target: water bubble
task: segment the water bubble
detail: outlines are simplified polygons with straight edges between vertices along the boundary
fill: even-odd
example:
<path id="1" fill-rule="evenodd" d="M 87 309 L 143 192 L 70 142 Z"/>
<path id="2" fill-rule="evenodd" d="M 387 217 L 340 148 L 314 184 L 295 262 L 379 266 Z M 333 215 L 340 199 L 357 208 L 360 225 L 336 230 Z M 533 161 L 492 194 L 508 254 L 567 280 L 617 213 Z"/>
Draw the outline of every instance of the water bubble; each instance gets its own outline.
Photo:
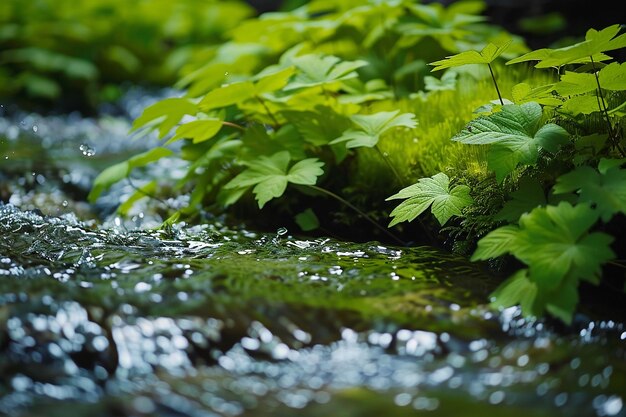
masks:
<path id="1" fill-rule="evenodd" d="M 90 157 L 95 155 L 96 153 L 95 149 L 91 147 L 87 144 L 81 144 L 79 147 L 80 150 L 84 156 Z"/>

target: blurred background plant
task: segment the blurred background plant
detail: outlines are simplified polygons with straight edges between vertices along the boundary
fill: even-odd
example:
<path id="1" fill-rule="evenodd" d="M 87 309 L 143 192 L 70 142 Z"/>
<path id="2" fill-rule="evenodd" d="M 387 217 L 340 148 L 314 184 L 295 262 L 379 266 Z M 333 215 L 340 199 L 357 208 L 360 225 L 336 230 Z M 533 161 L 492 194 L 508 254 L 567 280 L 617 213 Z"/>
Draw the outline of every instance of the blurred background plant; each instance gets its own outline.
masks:
<path id="1" fill-rule="evenodd" d="M 127 83 L 149 86 L 170 86 L 176 81 L 178 69 L 197 45 L 211 45 L 223 42 L 225 33 L 254 13 L 254 9 L 244 2 L 230 1 L 184 0 L 174 2 L 166 0 L 140 0 L 136 1 L 108 0 L 73 1 L 69 0 L 3 0 L 0 4 L 0 99 L 14 101 L 22 107 L 45 111 L 79 110 L 86 113 L 94 110 L 98 103 L 118 99 L 121 93 L 120 84 Z"/>

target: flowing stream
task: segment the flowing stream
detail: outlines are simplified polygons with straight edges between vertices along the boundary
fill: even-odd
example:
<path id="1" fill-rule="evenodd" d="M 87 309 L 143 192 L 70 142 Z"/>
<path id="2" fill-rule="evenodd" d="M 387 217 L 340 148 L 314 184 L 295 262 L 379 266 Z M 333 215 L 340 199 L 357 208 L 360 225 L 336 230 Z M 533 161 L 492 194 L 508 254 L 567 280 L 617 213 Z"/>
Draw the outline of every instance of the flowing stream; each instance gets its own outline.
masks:
<path id="1" fill-rule="evenodd" d="M 626 330 L 623 323 L 623 306 L 607 306 L 576 317 L 573 325 L 523 319 L 516 307 L 496 313 L 485 305 L 497 281 L 479 265 L 431 247 L 391 247 L 376 242 L 352 243 L 325 238 L 305 239 L 280 229 L 270 234 L 223 226 L 217 218 L 200 225 L 155 229 L 162 222 L 156 202 L 144 200 L 125 222 L 112 214 L 116 204 L 135 189 L 129 184 L 117 184 L 97 207 L 84 202 L 97 170 L 153 145 L 155 138 L 128 139 L 129 120 L 147 103 L 141 92 L 130 92 L 117 110 L 94 120 L 71 115 L 45 117 L 13 111 L 8 117 L 0 107 L 0 239 L 0 415 L 21 416 L 414 416 L 485 416 L 626 416 Z M 151 168 L 151 175 L 179 176 L 181 166 L 165 161 Z M 168 205 L 185 204 L 184 197 Z"/>

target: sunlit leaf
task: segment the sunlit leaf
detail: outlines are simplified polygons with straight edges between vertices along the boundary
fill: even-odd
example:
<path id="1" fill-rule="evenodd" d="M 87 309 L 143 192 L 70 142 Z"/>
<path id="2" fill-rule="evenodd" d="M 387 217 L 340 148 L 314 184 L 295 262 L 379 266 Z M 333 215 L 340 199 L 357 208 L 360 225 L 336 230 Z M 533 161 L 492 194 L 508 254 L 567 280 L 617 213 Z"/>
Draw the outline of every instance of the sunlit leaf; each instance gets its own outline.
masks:
<path id="1" fill-rule="evenodd" d="M 567 202 L 562 202 L 557 206 L 550 206 L 537 208 L 521 217 L 519 223 L 520 230 L 510 251 L 520 260 L 529 265 L 530 277 L 539 287 L 549 290 L 558 287 L 565 276 L 571 274 L 578 278 L 595 282 L 600 272 L 600 266 L 615 256 L 609 246 L 613 238 L 605 233 L 597 232 L 590 232 L 590 228 L 598 221 L 599 213 L 584 203 L 573 206 Z"/>
<path id="2" fill-rule="evenodd" d="M 357 61 L 343 61 L 339 58 L 334 56 L 324 56 L 316 54 L 310 54 L 297 57 L 293 59 L 293 64 L 298 68 L 294 79 L 283 89 L 287 91 L 300 88 L 319 86 L 334 82 L 357 77 L 356 69 L 366 66 L 367 62 L 359 60 Z"/>
<path id="3" fill-rule="evenodd" d="M 208 140 L 217 134 L 221 128 L 223 124 L 222 120 L 218 119 L 201 119 L 186 123 L 178 127 L 174 136 L 167 142 L 170 143 L 182 139 L 192 139 L 193 143 L 199 143 Z"/>
<path id="4" fill-rule="evenodd" d="M 472 261 L 492 259 L 511 252 L 515 245 L 519 229 L 516 225 L 507 225 L 492 231 L 479 240 L 477 248 L 471 258 Z"/>
<path id="5" fill-rule="evenodd" d="M 436 71 L 448 68 L 456 67 L 471 64 L 490 64 L 508 48 L 512 41 L 508 39 L 508 41 L 498 45 L 491 43 L 484 47 L 480 52 L 476 51 L 467 51 L 451 56 L 446 57 L 444 60 L 436 61 L 429 64 L 435 67 L 432 71 Z"/>
<path id="6" fill-rule="evenodd" d="M 282 151 L 268 157 L 262 155 L 255 160 L 247 162 L 248 168 L 238 175 L 225 185 L 224 189 L 240 189 L 244 191 L 254 185 L 253 192 L 258 203 L 260 209 L 270 200 L 282 196 L 289 182 L 302 185 L 314 185 L 318 177 L 323 174 L 322 168 L 324 164 L 316 158 L 312 158 L 299 161 L 287 170 L 291 154 L 287 151 Z"/>
<path id="7" fill-rule="evenodd" d="M 372 147 L 376 146 L 382 134 L 396 127 L 405 127 L 411 129 L 417 127 L 417 122 L 413 113 L 405 113 L 399 114 L 399 110 L 389 112 L 381 112 L 369 115 L 354 115 L 350 118 L 356 127 L 346 131 L 338 138 L 332 141 L 331 144 L 345 142 L 347 148 L 366 147 Z"/>
<path id="8" fill-rule="evenodd" d="M 577 192 L 580 197 L 580 201 L 594 204 L 603 221 L 607 222 L 617 213 L 621 213 L 626 214 L 626 170 L 618 167 L 623 164 L 623 160 L 616 160 L 613 166 L 603 166 L 603 173 L 588 166 L 581 166 L 570 172 L 559 177 L 553 189 L 555 194 L 560 194 L 572 192 Z"/>
<path id="9" fill-rule="evenodd" d="M 145 126 L 152 122 L 158 123 L 159 136 L 162 138 L 175 126 L 180 122 L 184 115 L 196 115 L 200 110 L 194 102 L 186 98 L 167 98 L 156 103 L 148 107 L 143 111 L 142 115 L 135 120 L 132 127 L 132 131 Z"/>
<path id="10" fill-rule="evenodd" d="M 405 188 L 396 194 L 386 199 L 386 201 L 394 199 L 406 199 L 393 210 L 390 215 L 394 219 L 390 222 L 389 227 L 404 221 L 411 221 L 431 206 L 431 211 L 442 226 L 453 216 L 462 216 L 462 209 L 473 203 L 473 200 L 469 194 L 470 188 L 464 185 L 458 185 L 450 189 L 448 176 L 443 173 L 439 173 L 430 178 L 422 178 L 415 184 Z"/>
<path id="11" fill-rule="evenodd" d="M 541 125 L 542 115 L 542 108 L 538 103 L 530 102 L 519 105 L 509 105 L 503 106 L 501 111 L 472 120 L 460 133 L 454 136 L 452 140 L 467 144 L 493 144 L 489 151 L 488 158 L 490 168 L 494 170 L 499 181 L 502 179 L 520 164 L 532 165 L 536 162 L 539 149 L 543 148 L 553 153 L 561 146 L 567 142 L 569 135 L 564 129 L 553 123 Z"/>

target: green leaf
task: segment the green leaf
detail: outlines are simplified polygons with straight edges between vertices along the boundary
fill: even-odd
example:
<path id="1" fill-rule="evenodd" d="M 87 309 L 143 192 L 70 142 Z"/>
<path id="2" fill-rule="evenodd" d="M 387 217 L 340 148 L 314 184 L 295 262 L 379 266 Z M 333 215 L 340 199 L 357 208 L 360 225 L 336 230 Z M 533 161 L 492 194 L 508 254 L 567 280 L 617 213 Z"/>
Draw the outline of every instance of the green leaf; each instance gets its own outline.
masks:
<path id="1" fill-rule="evenodd" d="M 494 216 L 494 220 L 505 220 L 511 222 L 517 222 L 522 214 L 529 212 L 536 207 L 541 206 L 545 206 L 547 203 L 544 191 L 540 184 L 537 180 L 529 179 L 525 179 L 520 182 L 519 188 L 515 191 L 511 193 L 511 199 L 505 203 L 501 211 Z"/>
<path id="2" fill-rule="evenodd" d="M 565 282 L 555 291 L 553 293 L 551 297 L 546 297 L 547 299 L 545 308 L 549 313 L 558 318 L 567 324 L 571 324 L 575 310 L 579 300 L 577 287 L 577 283 L 574 279 L 574 283 Z"/>
<path id="3" fill-rule="evenodd" d="M 199 103 L 199 107 L 204 111 L 225 107 L 242 102 L 254 96 L 255 92 L 255 88 L 252 82 L 248 81 L 238 82 L 225 85 L 211 91 L 206 94 Z"/>
<path id="4" fill-rule="evenodd" d="M 606 234 L 598 232 L 589 233 L 590 228 L 598 221 L 598 213 L 586 204 L 580 204 L 573 206 L 567 202 L 562 202 L 557 206 L 550 206 L 537 208 L 521 217 L 519 224 L 520 228 L 512 254 L 529 266 L 530 279 L 542 289 L 552 290 L 558 287 L 567 274 L 594 282 L 599 275 L 601 265 L 613 258 L 614 254 L 609 246 L 613 238 Z"/>
<path id="5" fill-rule="evenodd" d="M 339 58 L 334 56 L 323 56 L 316 54 L 310 54 L 297 57 L 293 59 L 293 63 L 297 68 L 297 72 L 294 78 L 283 90 L 287 91 L 300 88 L 318 86 L 357 77 L 358 75 L 355 70 L 368 64 L 362 60 L 355 61 L 343 61 Z"/>
<path id="6" fill-rule="evenodd" d="M 458 74 L 453 70 L 449 70 L 451 71 L 446 71 L 440 79 L 438 79 L 432 76 L 424 76 L 425 91 L 432 91 L 455 90 L 457 83 L 457 78 Z"/>
<path id="7" fill-rule="evenodd" d="M 566 47 L 559 50 L 544 48 L 527 53 L 521 56 L 508 61 L 505 65 L 510 65 L 530 61 L 540 61 L 534 66 L 537 68 L 541 68 L 560 67 L 566 64 L 575 64 L 592 62 L 591 61 L 590 57 L 580 57 L 572 60 Z M 602 53 L 593 55 L 593 62 L 599 62 L 609 60 L 611 57 Z"/>
<path id="8" fill-rule="evenodd" d="M 577 192 L 581 202 L 587 202 L 595 205 L 596 209 L 604 222 L 608 222 L 616 213 L 622 213 L 626 214 L 626 170 L 618 168 L 622 161 L 617 160 L 616 166 L 611 167 L 607 166 L 607 162 L 603 163 L 604 172 L 600 172 L 588 166 L 581 166 L 570 172 L 559 177 L 553 189 L 555 194 L 560 194 L 572 192 Z"/>
<path id="9" fill-rule="evenodd" d="M 199 111 L 198 106 L 192 101 L 186 98 L 167 98 L 156 103 L 146 108 L 143 112 L 141 116 L 134 121 L 131 132 L 145 126 L 152 122 L 159 124 L 159 137 L 162 138 L 177 124 L 178 124 L 184 115 L 196 115 Z"/>
<path id="10" fill-rule="evenodd" d="M 613 62 L 605 67 L 598 73 L 599 79 L 600 84 L 602 89 L 613 91 L 621 91 L 626 90 L 626 63 L 621 63 Z"/>
<path id="11" fill-rule="evenodd" d="M 555 84 L 554 88 L 560 95 L 565 96 L 581 94 L 596 90 L 597 86 L 595 77 L 593 74 L 585 73 L 579 73 L 568 71 L 563 74 L 559 82 Z"/>
<path id="12" fill-rule="evenodd" d="M 511 252 L 515 246 L 515 244 L 519 230 L 518 226 L 512 225 L 507 225 L 492 231 L 478 241 L 478 246 L 471 258 L 472 261 L 492 259 Z"/>
<path id="13" fill-rule="evenodd" d="M 541 126 L 542 110 L 540 104 L 533 102 L 529 102 L 521 105 L 505 105 L 500 112 L 477 118 L 469 123 L 460 133 L 454 136 L 452 140 L 467 144 L 494 144 L 489 151 L 488 158 L 489 167 L 495 171 L 498 181 L 500 181 L 520 164 L 533 165 L 536 161 L 539 149 L 543 148 L 553 153 L 561 146 L 567 142 L 569 135 L 564 129 L 555 124 L 548 124 Z"/>
<path id="14" fill-rule="evenodd" d="M 552 106 L 555 107 L 561 105 L 563 102 L 552 94 L 553 88 L 553 84 L 548 84 L 533 88 L 527 83 L 519 83 L 512 88 L 512 99 L 515 104 L 520 104 L 528 102 L 536 102 L 542 105 Z"/>
<path id="15" fill-rule="evenodd" d="M 288 181 L 295 184 L 306 185 L 313 185 L 317 182 L 317 177 L 321 176 L 324 172 L 321 167 L 325 164 L 316 158 L 309 158 L 298 162 L 291 167 L 287 175 Z"/>
<path id="16" fill-rule="evenodd" d="M 94 203 L 100 195 L 114 184 L 127 177 L 134 168 L 141 167 L 165 157 L 173 155 L 172 151 L 166 148 L 158 147 L 132 157 L 127 160 L 111 166 L 102 171 L 95 179 L 93 183 L 92 188 L 87 198 L 89 202 Z"/>
<path id="17" fill-rule="evenodd" d="M 338 113 L 328 106 L 317 105 L 313 111 L 285 111 L 281 113 L 289 122 L 293 124 L 298 132 L 305 141 L 315 146 L 320 146 L 327 145 L 334 139 L 340 136 L 344 131 L 350 127 L 351 123 L 349 118 L 343 115 Z"/>
<path id="18" fill-rule="evenodd" d="M 556 49 L 542 49 L 534 51 L 507 62 L 507 65 L 532 60 L 540 61 L 536 64 L 537 68 L 559 67 L 567 64 L 591 62 L 591 56 L 594 62 L 598 62 L 612 58 L 603 53 L 609 51 L 626 47 L 626 33 L 614 38 L 620 32 L 620 24 L 615 24 L 599 31 L 592 29 L 586 32 L 585 41 L 567 47 Z"/>
<path id="19" fill-rule="evenodd" d="M 560 109 L 561 112 L 567 114 L 574 116 L 581 114 L 589 115 L 590 114 L 601 111 L 600 99 L 594 95 L 578 95 L 580 96 L 575 96 L 565 101 Z"/>
<path id="20" fill-rule="evenodd" d="M 223 124 L 222 120 L 218 119 L 201 119 L 199 120 L 192 121 L 177 127 L 175 135 L 166 143 L 170 143 L 185 138 L 192 139 L 193 143 L 201 143 L 215 136 L 221 128 Z"/>
<path id="21" fill-rule="evenodd" d="M 515 273 L 500 285 L 491 295 L 492 299 L 492 306 L 499 308 L 506 308 L 520 304 L 524 316 L 538 316 L 543 312 L 534 307 L 538 291 L 537 285 L 528 278 L 528 269 L 521 269 Z"/>
<path id="22" fill-rule="evenodd" d="M 436 61 L 429 64 L 436 67 L 432 69 L 432 72 L 448 68 L 457 67 L 470 64 L 489 64 L 495 60 L 499 56 L 509 47 L 512 41 L 510 40 L 498 45 L 491 43 L 487 44 L 480 52 L 474 51 L 467 51 L 451 56 L 446 57 L 444 60 Z"/>
<path id="23" fill-rule="evenodd" d="M 382 134 L 393 128 L 399 127 L 414 128 L 418 125 L 414 114 L 410 113 L 405 113 L 399 114 L 399 110 L 390 112 L 381 112 L 370 115 L 352 115 L 351 119 L 356 128 L 350 129 L 344 132 L 342 136 L 330 142 L 332 144 L 346 142 L 346 148 L 367 147 L 372 147 L 376 146 Z"/>
<path id="24" fill-rule="evenodd" d="M 319 220 L 312 209 L 308 208 L 295 216 L 295 220 L 298 225 L 302 230 L 306 232 L 318 229 L 320 225 Z"/>
<path id="25" fill-rule="evenodd" d="M 295 163 L 287 173 L 290 156 L 289 151 L 281 151 L 269 157 L 261 156 L 254 160 L 246 162 L 248 168 L 234 178 L 223 187 L 226 189 L 241 189 L 245 190 L 254 185 L 253 192 L 261 209 L 270 200 L 274 198 L 279 197 L 284 193 L 289 182 L 296 184 L 307 185 L 314 185 L 318 177 L 324 173 L 321 167 L 325 164 L 316 158 L 306 159 Z"/>
<path id="26" fill-rule="evenodd" d="M 442 226 L 453 216 L 461 216 L 463 208 L 473 203 L 473 200 L 469 194 L 470 188 L 464 185 L 458 185 L 450 189 L 448 176 L 443 173 L 439 173 L 429 178 L 422 178 L 415 184 L 405 188 L 396 194 L 386 199 L 386 201 L 394 199 L 407 199 L 393 210 L 390 215 L 394 219 L 390 222 L 389 227 L 404 221 L 412 221 L 432 204 L 431 211 Z"/>
<path id="27" fill-rule="evenodd" d="M 261 73 L 254 78 L 255 84 L 255 94 L 260 95 L 279 90 L 286 86 L 295 71 L 295 66 L 291 66 L 274 72 L 266 73 Z"/>

